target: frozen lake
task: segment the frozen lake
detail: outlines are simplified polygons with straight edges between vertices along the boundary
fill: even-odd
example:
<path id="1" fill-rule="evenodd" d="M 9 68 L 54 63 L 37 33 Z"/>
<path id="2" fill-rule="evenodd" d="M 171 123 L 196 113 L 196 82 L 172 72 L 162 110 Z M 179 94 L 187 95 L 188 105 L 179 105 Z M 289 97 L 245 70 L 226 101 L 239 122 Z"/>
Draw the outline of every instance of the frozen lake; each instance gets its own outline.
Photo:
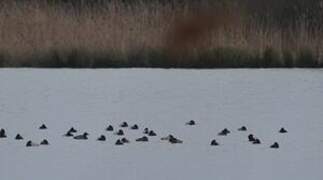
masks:
<path id="1" fill-rule="evenodd" d="M 194 180 L 198 179 L 209 180 L 234 180 L 238 179 L 253 180 L 318 180 L 323 178 L 323 69 L 252 69 L 198 70 L 126 69 L 79 70 L 61 69 L 52 70 L 44 69 L 0 69 L 0 128 L 5 128 L 8 138 L 0 138 L 0 180 L 94 180 L 99 179 L 128 180 L 168 180 L 173 179 Z M 138 123 L 140 130 L 125 129 L 125 135 L 132 143 L 122 146 L 114 146 L 117 136 L 104 130 L 110 124 L 117 127 L 123 120 L 131 124 Z M 80 141 L 62 136 L 72 126 L 79 130 L 78 134 L 86 131 L 90 134 L 88 140 Z M 158 137 L 151 137 L 147 143 L 134 142 L 135 139 L 142 136 L 143 127 L 154 129 Z M 172 144 L 161 141 L 160 137 L 171 134 L 183 140 L 183 144 Z M 50 146 L 25 147 L 27 139 L 39 142 L 44 138 L 48 139 Z M 250 132 L 261 139 L 262 144 L 254 145 L 249 142 L 247 137 Z M 223 137 L 216 134 L 224 128 L 228 128 L 232 133 Z M 106 135 L 108 141 L 102 142 L 95 141 L 100 134 Z M 197 126 L 186 126 L 184 123 L 192 119 L 196 120 Z M 272 149 L 268 147 L 275 141 L 279 142 L 280 149 Z M 25 138 L 22 142 L 13 139 L 18 132 Z M 215 138 L 221 146 L 210 146 L 210 141 Z M 285 127 L 289 132 L 285 134 L 277 133 L 281 127 Z M 236 131 L 243 125 L 247 126 L 248 132 Z M 38 127 L 44 123 L 48 126 L 48 130 L 39 130 Z"/>

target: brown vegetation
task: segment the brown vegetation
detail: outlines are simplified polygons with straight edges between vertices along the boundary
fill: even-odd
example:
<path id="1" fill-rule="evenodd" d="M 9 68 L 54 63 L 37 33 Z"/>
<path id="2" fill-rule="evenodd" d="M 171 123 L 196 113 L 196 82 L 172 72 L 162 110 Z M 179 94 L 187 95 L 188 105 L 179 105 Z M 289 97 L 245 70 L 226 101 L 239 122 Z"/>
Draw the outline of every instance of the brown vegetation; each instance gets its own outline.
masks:
<path id="1" fill-rule="evenodd" d="M 31 1 L 27 3 L 18 3 L 13 1 L 5 0 L 0 2 L 0 66 L 8 67 L 158 67 L 210 68 L 223 67 L 322 67 L 323 35 L 320 27 L 312 27 L 307 19 L 298 18 L 292 26 L 281 26 L 263 21 L 253 15 L 248 9 L 233 3 L 216 3 L 206 5 L 202 3 L 198 6 L 187 3 L 176 5 L 168 3 L 162 4 L 160 2 L 150 3 L 139 1 L 130 5 L 116 0 L 110 1 L 99 7 L 51 5 L 43 1 Z"/>

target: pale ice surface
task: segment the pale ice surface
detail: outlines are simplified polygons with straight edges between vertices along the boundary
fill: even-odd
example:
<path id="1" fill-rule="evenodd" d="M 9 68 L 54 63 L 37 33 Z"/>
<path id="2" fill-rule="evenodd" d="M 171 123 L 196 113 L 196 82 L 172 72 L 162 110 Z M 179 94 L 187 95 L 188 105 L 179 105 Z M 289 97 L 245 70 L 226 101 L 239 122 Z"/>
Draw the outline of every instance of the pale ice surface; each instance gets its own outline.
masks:
<path id="1" fill-rule="evenodd" d="M 76 70 L 68 69 L 0 69 L 0 128 L 6 128 L 8 138 L 0 140 L 0 180 L 94 180 L 101 179 L 124 180 L 198 180 L 234 180 L 238 179 L 251 180 L 319 180 L 323 178 L 323 69 L 241 69 L 209 70 L 117 69 Z M 125 133 L 132 143 L 122 146 L 115 146 L 116 136 L 104 130 L 109 123 L 115 126 L 126 120 L 130 124 L 137 123 L 141 129 L 137 131 L 125 129 Z M 81 133 L 85 131 L 89 132 L 89 141 L 78 141 L 62 136 L 72 125 Z M 150 138 L 150 143 L 134 143 L 134 139 L 142 136 L 142 130 L 145 126 L 154 129 L 158 136 Z M 160 137 L 171 133 L 183 140 L 183 144 L 174 145 L 161 141 Z M 44 137 L 48 139 L 50 145 L 28 148 L 24 146 L 29 139 L 39 143 Z M 262 145 L 253 145 L 248 142 L 247 136 L 251 132 L 261 139 Z M 232 133 L 225 137 L 216 136 L 218 132 L 227 127 Z M 98 142 L 95 138 L 104 133 L 107 137 L 107 142 Z M 197 126 L 185 126 L 185 122 L 193 119 L 197 121 Z M 280 149 L 272 149 L 268 147 L 275 141 L 279 142 Z M 26 139 L 20 141 L 13 140 L 18 132 Z M 210 146 L 210 140 L 216 138 L 220 146 Z M 280 127 L 285 127 L 288 131 L 287 135 L 278 133 Z M 37 130 L 43 122 L 48 126 L 48 130 Z M 247 126 L 248 132 L 236 131 L 243 125 Z"/>

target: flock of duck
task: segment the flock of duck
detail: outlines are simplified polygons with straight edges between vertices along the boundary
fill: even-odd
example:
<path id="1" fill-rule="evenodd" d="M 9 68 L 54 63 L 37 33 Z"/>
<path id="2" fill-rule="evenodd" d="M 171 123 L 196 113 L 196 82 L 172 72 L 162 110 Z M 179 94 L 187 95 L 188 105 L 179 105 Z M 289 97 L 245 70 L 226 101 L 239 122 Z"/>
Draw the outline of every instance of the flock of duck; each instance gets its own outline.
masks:
<path id="1" fill-rule="evenodd" d="M 123 145 L 131 142 L 125 136 L 124 129 L 129 128 L 132 130 L 139 130 L 139 126 L 136 124 L 129 126 L 127 122 L 122 122 L 117 130 L 111 125 L 107 126 L 105 130 L 110 132 L 114 132 L 115 135 L 121 137 L 116 140 L 115 145 Z M 71 137 L 76 140 L 87 140 L 89 133 L 85 132 L 78 135 L 75 133 L 79 132 L 72 126 L 63 136 L 67 137 Z M 144 128 L 143 132 L 143 136 L 134 140 L 137 142 L 148 142 L 150 137 L 157 136 L 156 132 L 148 128 Z M 167 141 L 172 144 L 180 144 L 184 142 L 174 136 L 175 135 L 170 134 L 165 137 L 161 137 L 161 141 Z M 34 142 L 31 140 L 26 141 L 26 146 L 29 147 L 44 145 L 49 145 L 48 139 L 44 139 L 39 143 Z M 250 143 L 255 144 L 261 144 L 261 140 L 253 135 L 254 134 L 249 134 L 247 138 Z M 220 136 L 226 136 L 232 132 L 226 128 L 217 134 Z M 0 129 L 0 138 L 7 138 L 6 131 L 5 129 Z M 220 146 L 216 139 L 212 139 L 210 143 L 211 146 Z M 190 126 L 194 126 L 197 124 L 193 119 L 188 122 L 184 125 Z M 107 140 L 106 136 L 102 134 L 97 139 L 97 141 L 105 141 Z M 278 141 L 274 143 L 268 147 L 278 149 L 279 147 Z M 22 140 L 24 139 L 19 133 L 15 136 L 15 140 Z M 38 128 L 41 130 L 47 130 L 47 125 L 43 124 Z M 239 131 L 247 131 L 247 126 L 243 126 L 237 129 Z M 282 127 L 278 132 L 281 133 L 287 133 L 286 129 Z"/>

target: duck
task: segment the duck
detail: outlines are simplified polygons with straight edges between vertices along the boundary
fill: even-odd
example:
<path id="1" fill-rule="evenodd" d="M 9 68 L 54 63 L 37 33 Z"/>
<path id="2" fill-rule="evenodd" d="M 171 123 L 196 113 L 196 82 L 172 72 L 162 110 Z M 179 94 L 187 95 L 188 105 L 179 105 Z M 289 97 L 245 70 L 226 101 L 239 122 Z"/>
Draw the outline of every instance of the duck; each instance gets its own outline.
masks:
<path id="1" fill-rule="evenodd" d="M 124 133 L 122 129 L 119 129 L 115 134 L 120 136 L 124 135 Z"/>
<path id="2" fill-rule="evenodd" d="M 7 136 L 5 130 L 6 129 L 1 129 L 0 132 L 0 138 L 6 138 Z"/>
<path id="3" fill-rule="evenodd" d="M 171 134 L 167 135 L 169 136 L 163 137 L 162 136 L 161 140 L 166 140 L 171 143 L 173 144 L 178 143 L 183 143 L 183 141 L 176 138 Z"/>
<path id="4" fill-rule="evenodd" d="M 251 143 L 256 144 L 261 144 L 261 142 L 258 138 L 254 138 L 256 139 Z"/>
<path id="5" fill-rule="evenodd" d="M 150 130 L 148 134 L 148 136 L 157 136 L 157 134 L 152 130 Z"/>
<path id="6" fill-rule="evenodd" d="M 74 129 L 74 127 L 71 127 L 69 130 L 69 132 L 74 133 L 78 132 L 76 131 L 78 130 Z"/>
<path id="7" fill-rule="evenodd" d="M 147 142 L 148 141 L 148 137 L 144 136 L 143 137 L 136 139 L 136 141 L 141 142 Z"/>
<path id="8" fill-rule="evenodd" d="M 282 127 L 279 131 L 279 133 L 287 133 L 288 131 Z"/>
<path id="9" fill-rule="evenodd" d="M 74 139 L 79 140 L 85 140 L 89 138 L 86 136 L 90 135 L 86 132 L 85 132 L 81 135 L 75 136 Z"/>
<path id="10" fill-rule="evenodd" d="M 73 135 L 71 131 L 69 131 L 65 134 L 63 135 L 67 137 L 72 137 Z"/>
<path id="11" fill-rule="evenodd" d="M 17 134 L 15 138 L 17 140 L 22 140 L 24 138 L 19 134 Z"/>
<path id="12" fill-rule="evenodd" d="M 275 148 L 275 149 L 279 148 L 279 144 L 276 142 L 269 147 L 271 148 Z"/>
<path id="13" fill-rule="evenodd" d="M 103 135 L 100 136 L 100 138 L 99 136 L 97 140 L 100 141 L 106 141 L 106 137 Z"/>
<path id="14" fill-rule="evenodd" d="M 186 123 L 186 125 L 190 125 L 191 126 L 196 125 L 196 124 L 194 120 L 190 120 L 190 121 Z"/>
<path id="15" fill-rule="evenodd" d="M 241 126 L 243 127 L 238 128 L 238 131 L 247 131 L 247 130 L 246 126 Z"/>
<path id="16" fill-rule="evenodd" d="M 41 145 L 49 145 L 49 143 L 47 139 L 43 139 L 40 144 Z"/>
<path id="17" fill-rule="evenodd" d="M 183 143 L 183 141 L 178 139 L 173 136 L 169 136 L 169 142 L 172 144 L 176 144 L 181 143 L 179 144 Z"/>
<path id="18" fill-rule="evenodd" d="M 220 144 L 214 139 L 212 140 L 210 145 L 213 146 L 218 146 Z"/>
<path id="19" fill-rule="evenodd" d="M 35 143 L 30 140 L 28 142 L 27 140 L 26 147 L 30 147 L 39 146 L 39 144 Z"/>
<path id="20" fill-rule="evenodd" d="M 120 140 L 124 143 L 130 143 L 130 141 L 128 139 L 124 137 L 125 138 L 123 138 Z"/>
<path id="21" fill-rule="evenodd" d="M 114 129 L 112 125 L 109 125 L 106 129 L 106 131 L 113 131 Z"/>
<path id="22" fill-rule="evenodd" d="M 42 130 L 47 129 L 47 126 L 44 124 L 43 124 L 38 128 Z"/>
<path id="23" fill-rule="evenodd" d="M 135 124 L 132 126 L 131 127 L 132 130 L 136 130 L 140 128 L 137 126 L 139 125 Z"/>
<path id="24" fill-rule="evenodd" d="M 128 127 L 128 126 L 127 122 L 122 122 L 124 123 L 120 124 L 120 127 L 124 128 L 127 127 Z"/>
<path id="25" fill-rule="evenodd" d="M 162 139 L 160 140 L 164 140 L 165 142 L 165 140 L 169 141 L 170 138 L 174 138 L 174 136 L 170 134 L 168 136 L 160 138 Z"/>
<path id="26" fill-rule="evenodd" d="M 218 135 L 223 136 L 225 136 L 231 132 L 226 128 L 224 129 L 219 133 L 218 134 Z"/>
<path id="27" fill-rule="evenodd" d="M 255 136 L 254 138 L 253 134 L 249 134 L 248 136 L 248 140 L 251 142 L 254 142 L 255 140 Z"/>
<path id="28" fill-rule="evenodd" d="M 115 143 L 115 145 L 123 145 L 123 143 L 119 138 Z"/>
<path id="29" fill-rule="evenodd" d="M 149 129 L 148 128 L 144 128 L 144 129 L 143 133 L 146 134 L 150 133 L 149 132 Z"/>

